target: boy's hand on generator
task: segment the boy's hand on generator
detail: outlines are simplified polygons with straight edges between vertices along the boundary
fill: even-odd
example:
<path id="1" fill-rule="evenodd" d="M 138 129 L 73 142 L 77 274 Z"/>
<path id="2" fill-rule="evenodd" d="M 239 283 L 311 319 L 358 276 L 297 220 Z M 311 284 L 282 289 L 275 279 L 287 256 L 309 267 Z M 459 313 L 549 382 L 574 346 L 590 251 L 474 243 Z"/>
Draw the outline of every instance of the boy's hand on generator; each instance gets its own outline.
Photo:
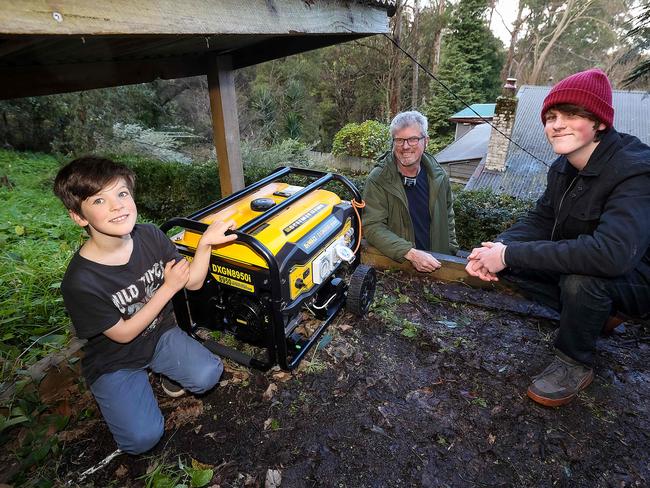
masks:
<path id="1" fill-rule="evenodd" d="M 177 261 L 175 260 L 171 260 L 166 264 L 164 272 L 164 285 L 168 286 L 174 293 L 184 288 L 190 277 L 190 263 L 184 258 Z"/>
<path id="2" fill-rule="evenodd" d="M 226 231 L 236 229 L 236 224 L 234 220 L 220 221 L 216 220 L 211 224 L 209 226 L 203 234 L 198 245 L 217 245 L 226 243 L 235 240 L 238 236 L 235 234 L 224 235 Z"/>

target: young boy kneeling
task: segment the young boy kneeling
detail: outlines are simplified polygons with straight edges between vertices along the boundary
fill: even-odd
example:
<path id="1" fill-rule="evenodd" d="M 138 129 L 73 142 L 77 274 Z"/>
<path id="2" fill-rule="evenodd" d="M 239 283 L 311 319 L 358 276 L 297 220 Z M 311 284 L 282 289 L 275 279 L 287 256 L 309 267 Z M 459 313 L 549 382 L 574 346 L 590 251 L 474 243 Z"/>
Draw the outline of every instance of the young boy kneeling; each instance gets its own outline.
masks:
<path id="1" fill-rule="evenodd" d="M 59 171 L 54 184 L 54 192 L 61 199 L 73 221 L 85 229 L 90 236 L 70 261 L 61 286 L 64 301 L 78 337 L 87 340 L 82 366 L 83 373 L 120 450 L 136 454 L 152 449 L 164 433 L 164 422 L 148 377 L 148 369 L 166 376 L 193 393 L 202 393 L 215 386 L 223 370 L 222 361 L 177 326 L 170 299 L 184 287 L 191 290 L 200 288 L 206 276 L 212 247 L 236 239 L 235 235 L 224 235 L 226 230 L 234 228 L 234 222 L 214 222 L 203 234 L 191 263 L 181 257 L 164 233 L 152 224 L 136 224 L 137 210 L 133 197 L 135 174 L 128 168 L 110 160 L 96 157 L 84 157 L 71 162 Z"/>

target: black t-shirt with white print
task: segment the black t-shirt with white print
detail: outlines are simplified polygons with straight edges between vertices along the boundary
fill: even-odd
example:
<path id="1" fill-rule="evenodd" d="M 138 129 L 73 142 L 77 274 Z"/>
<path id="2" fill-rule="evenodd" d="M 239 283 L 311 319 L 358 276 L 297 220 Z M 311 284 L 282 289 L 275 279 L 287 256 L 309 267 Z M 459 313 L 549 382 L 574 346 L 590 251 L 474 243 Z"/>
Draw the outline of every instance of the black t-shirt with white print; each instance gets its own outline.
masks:
<path id="1" fill-rule="evenodd" d="M 152 224 L 136 224 L 131 234 L 133 241 L 133 251 L 127 264 L 114 266 L 100 264 L 86 259 L 77 252 L 70 261 L 61 286 L 62 295 L 77 336 L 88 341 L 84 348 L 82 367 L 83 374 L 90 386 L 102 374 L 119 370 L 143 367 L 149 363 L 161 335 L 176 324 L 171 303 L 167 304 L 153 322 L 129 343 L 123 344 L 111 340 L 102 333 L 113 326 L 121 319 L 128 319 L 144 306 L 164 281 L 164 270 L 166 262 L 180 257 L 175 247 L 164 233 Z"/>

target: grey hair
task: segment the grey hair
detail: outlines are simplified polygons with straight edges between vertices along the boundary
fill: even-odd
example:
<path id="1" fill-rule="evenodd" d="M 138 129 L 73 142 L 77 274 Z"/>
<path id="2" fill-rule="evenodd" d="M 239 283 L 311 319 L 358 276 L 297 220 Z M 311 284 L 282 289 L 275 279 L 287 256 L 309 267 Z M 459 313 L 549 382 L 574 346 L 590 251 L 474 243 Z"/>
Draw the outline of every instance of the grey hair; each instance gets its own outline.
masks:
<path id="1" fill-rule="evenodd" d="M 428 120 L 424 115 L 417 111 L 407 111 L 397 114 L 390 123 L 390 132 L 391 136 L 394 136 L 396 132 L 411 126 L 419 126 L 422 136 L 428 136 Z"/>

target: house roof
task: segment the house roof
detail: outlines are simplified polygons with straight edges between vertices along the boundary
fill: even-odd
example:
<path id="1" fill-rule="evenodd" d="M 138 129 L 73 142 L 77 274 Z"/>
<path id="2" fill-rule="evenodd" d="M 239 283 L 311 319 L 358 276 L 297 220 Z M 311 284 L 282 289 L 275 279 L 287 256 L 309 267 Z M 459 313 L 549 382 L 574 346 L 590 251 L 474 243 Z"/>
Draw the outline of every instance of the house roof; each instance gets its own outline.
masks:
<path id="1" fill-rule="evenodd" d="M 511 138 L 527 151 L 546 163 L 546 165 L 538 161 L 518 147 L 510 143 L 506 157 L 506 169 L 502 172 L 486 170 L 480 166 L 464 188 L 469 189 L 490 188 L 498 193 L 506 193 L 520 198 L 537 199 L 545 189 L 547 168 L 558 157 L 553 152 L 544 135 L 540 112 L 545 97 L 550 90 L 551 86 L 537 86 L 523 85 L 517 94 L 518 104 Z M 650 146 L 650 93 L 641 91 L 629 91 L 613 90 L 613 105 L 615 109 L 614 126 L 618 131 L 634 135 Z"/>
<path id="2" fill-rule="evenodd" d="M 458 119 L 476 119 L 480 117 L 487 118 L 491 119 L 494 115 L 495 103 L 486 103 L 484 104 L 474 104 L 470 105 L 470 108 L 465 108 L 451 116 L 449 120 L 455 121 Z M 477 113 L 479 114 L 477 117 Z"/>
<path id="3" fill-rule="evenodd" d="M 491 128 L 489 124 L 484 123 L 476 125 L 472 130 L 470 130 L 459 139 L 455 141 L 434 156 L 437 161 L 442 164 L 460 161 L 475 160 L 479 160 L 484 157 L 487 151 Z"/>
<path id="4" fill-rule="evenodd" d="M 388 32 L 388 16 L 394 12 L 395 0 L 359 0 L 347 2 L 336 0 L 321 0 L 317 2 L 302 0 L 250 0 L 243 2 L 236 0 L 110 0 L 98 2 L 24 0 L 18 1 L 0 0 L 0 99 L 42 95 L 207 74 L 212 61 L 222 55 L 229 55 L 234 69 L 375 34 Z"/>

